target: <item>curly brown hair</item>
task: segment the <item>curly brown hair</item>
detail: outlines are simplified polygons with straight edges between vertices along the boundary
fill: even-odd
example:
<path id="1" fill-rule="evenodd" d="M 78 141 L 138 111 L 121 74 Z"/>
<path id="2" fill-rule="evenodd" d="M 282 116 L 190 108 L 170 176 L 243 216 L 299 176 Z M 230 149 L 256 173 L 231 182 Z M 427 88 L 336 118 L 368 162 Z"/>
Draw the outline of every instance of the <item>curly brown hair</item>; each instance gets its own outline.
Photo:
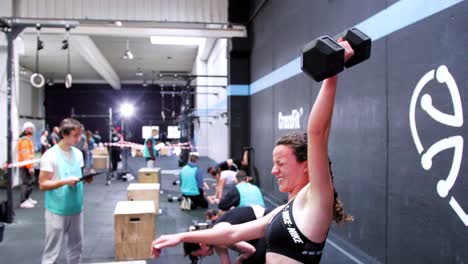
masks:
<path id="1" fill-rule="evenodd" d="M 291 147 L 298 162 L 302 162 L 307 161 L 307 133 L 302 134 L 296 133 L 291 133 L 286 135 L 279 138 L 274 146 L 283 145 Z M 333 219 L 336 223 L 341 224 L 345 224 L 353 221 L 354 217 L 348 214 L 344 210 L 344 206 L 342 201 L 338 198 L 338 194 L 334 186 L 334 205 Z M 329 166 L 330 174 L 332 181 L 333 185 L 334 185 L 334 179 L 332 170 L 331 165 L 332 163 L 329 158 Z"/>

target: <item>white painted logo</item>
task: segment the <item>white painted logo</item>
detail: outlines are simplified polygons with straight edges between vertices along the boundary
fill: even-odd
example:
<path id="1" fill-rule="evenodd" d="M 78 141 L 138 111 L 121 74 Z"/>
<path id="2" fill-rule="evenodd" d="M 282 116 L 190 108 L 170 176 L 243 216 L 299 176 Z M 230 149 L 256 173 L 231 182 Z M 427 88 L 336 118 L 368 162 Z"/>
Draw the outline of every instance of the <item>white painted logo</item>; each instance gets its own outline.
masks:
<path id="1" fill-rule="evenodd" d="M 300 120 L 303 114 L 303 109 L 302 107 L 299 109 L 294 109 L 292 110 L 290 115 L 285 115 L 281 112 L 278 113 L 278 128 L 279 130 L 300 129 Z"/>
<path id="2" fill-rule="evenodd" d="M 418 131 L 416 126 L 415 113 L 418 99 L 424 87 L 435 78 L 440 84 L 445 84 L 449 91 L 452 101 L 454 111 L 453 115 L 444 113 L 437 109 L 432 104 L 432 97 L 428 94 L 424 94 L 421 98 L 420 104 L 422 109 L 432 118 L 436 121 L 447 126 L 454 127 L 462 127 L 463 123 L 463 113 L 461 100 L 457 84 L 445 65 L 441 65 L 436 70 L 432 70 L 426 73 L 419 81 L 412 95 L 409 112 L 409 118 L 411 131 L 414 142 L 418 151 L 421 156 L 421 164 L 424 169 L 428 171 L 432 168 L 432 160 L 437 154 L 445 150 L 454 148 L 454 154 L 451 168 L 447 177 L 439 181 L 436 188 L 439 196 L 443 198 L 447 196 L 454 185 L 459 174 L 463 155 L 463 149 L 464 143 L 462 135 L 457 135 L 442 139 L 438 141 L 425 150 L 418 135 Z M 468 216 L 453 195 L 451 197 L 449 203 L 452 208 L 467 227 L 468 225 Z"/>

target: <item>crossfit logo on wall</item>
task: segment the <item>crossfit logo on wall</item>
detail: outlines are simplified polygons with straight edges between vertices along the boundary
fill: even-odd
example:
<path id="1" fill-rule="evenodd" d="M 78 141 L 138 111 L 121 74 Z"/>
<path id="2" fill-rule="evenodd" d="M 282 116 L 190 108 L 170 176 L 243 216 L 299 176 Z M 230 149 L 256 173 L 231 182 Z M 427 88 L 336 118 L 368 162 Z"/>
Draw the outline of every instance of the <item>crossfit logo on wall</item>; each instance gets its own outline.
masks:
<path id="1" fill-rule="evenodd" d="M 432 159 L 439 153 L 445 150 L 454 149 L 453 161 L 447 177 L 442 177 L 437 184 L 436 188 L 438 195 L 442 198 L 448 197 L 450 191 L 456 182 L 460 170 L 463 154 L 464 141 L 462 135 L 456 135 L 446 138 L 441 139 L 428 148 L 424 148 L 419 137 L 415 117 L 415 111 L 419 97 L 423 89 L 427 84 L 435 79 L 440 83 L 446 85 L 451 97 L 454 111 L 453 115 L 442 112 L 432 105 L 432 97 L 428 94 L 422 95 L 420 102 L 421 108 L 433 119 L 437 122 L 446 126 L 453 127 L 462 127 L 463 123 L 463 113 L 460 95 L 457 85 L 453 77 L 450 73 L 445 65 L 441 65 L 436 70 L 432 70 L 426 73 L 419 81 L 412 95 L 409 112 L 410 127 L 413 139 L 417 149 L 421 157 L 421 164 L 424 169 L 428 171 L 432 168 Z M 450 196 L 449 204 L 464 224 L 468 227 L 468 216 L 452 194 Z"/>
<path id="2" fill-rule="evenodd" d="M 279 130 L 300 129 L 300 120 L 303 114 L 303 109 L 302 107 L 299 109 L 294 109 L 292 110 L 290 115 L 285 115 L 281 112 L 278 113 L 278 128 Z"/>

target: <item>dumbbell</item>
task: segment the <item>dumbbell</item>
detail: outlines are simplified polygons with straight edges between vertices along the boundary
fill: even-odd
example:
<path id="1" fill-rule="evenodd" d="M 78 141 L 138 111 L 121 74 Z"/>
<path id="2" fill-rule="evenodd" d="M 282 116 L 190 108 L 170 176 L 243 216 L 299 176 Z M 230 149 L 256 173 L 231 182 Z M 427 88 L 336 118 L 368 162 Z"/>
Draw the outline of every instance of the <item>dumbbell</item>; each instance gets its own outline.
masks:
<path id="1" fill-rule="evenodd" d="M 349 42 L 354 51 L 354 55 L 345 64 L 344 59 L 344 49 L 334 40 L 328 36 L 323 36 L 316 39 L 305 45 L 302 50 L 301 63 L 301 70 L 318 82 L 333 76 L 342 71 L 343 71 L 344 67 L 349 68 L 366 60 L 370 57 L 371 51 L 371 39 L 365 34 L 356 28 L 352 28 L 337 36 Z"/>

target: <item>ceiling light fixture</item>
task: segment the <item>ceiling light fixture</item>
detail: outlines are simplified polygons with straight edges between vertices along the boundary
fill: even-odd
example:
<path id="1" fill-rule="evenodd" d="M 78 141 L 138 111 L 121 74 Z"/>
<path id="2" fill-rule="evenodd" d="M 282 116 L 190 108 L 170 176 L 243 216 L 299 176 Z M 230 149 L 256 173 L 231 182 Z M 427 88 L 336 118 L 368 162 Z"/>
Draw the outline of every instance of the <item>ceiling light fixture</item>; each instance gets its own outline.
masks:
<path id="1" fill-rule="evenodd" d="M 122 25 L 123 25 L 121 21 L 116 21 L 115 20 L 114 25 L 118 27 L 122 27 Z"/>
<path id="2" fill-rule="evenodd" d="M 143 70 L 142 72 L 141 68 L 138 68 L 136 73 L 137 74 L 135 75 L 140 77 L 144 75 Z"/>
<path id="3" fill-rule="evenodd" d="M 127 103 L 123 103 L 120 108 L 120 112 L 121 114 L 124 118 L 128 118 L 132 116 L 133 115 L 135 110 L 133 104 Z"/>
<path id="4" fill-rule="evenodd" d="M 126 49 L 122 58 L 126 60 L 131 60 L 135 57 L 134 56 L 130 49 L 129 40 L 127 40 L 126 43 Z"/>

